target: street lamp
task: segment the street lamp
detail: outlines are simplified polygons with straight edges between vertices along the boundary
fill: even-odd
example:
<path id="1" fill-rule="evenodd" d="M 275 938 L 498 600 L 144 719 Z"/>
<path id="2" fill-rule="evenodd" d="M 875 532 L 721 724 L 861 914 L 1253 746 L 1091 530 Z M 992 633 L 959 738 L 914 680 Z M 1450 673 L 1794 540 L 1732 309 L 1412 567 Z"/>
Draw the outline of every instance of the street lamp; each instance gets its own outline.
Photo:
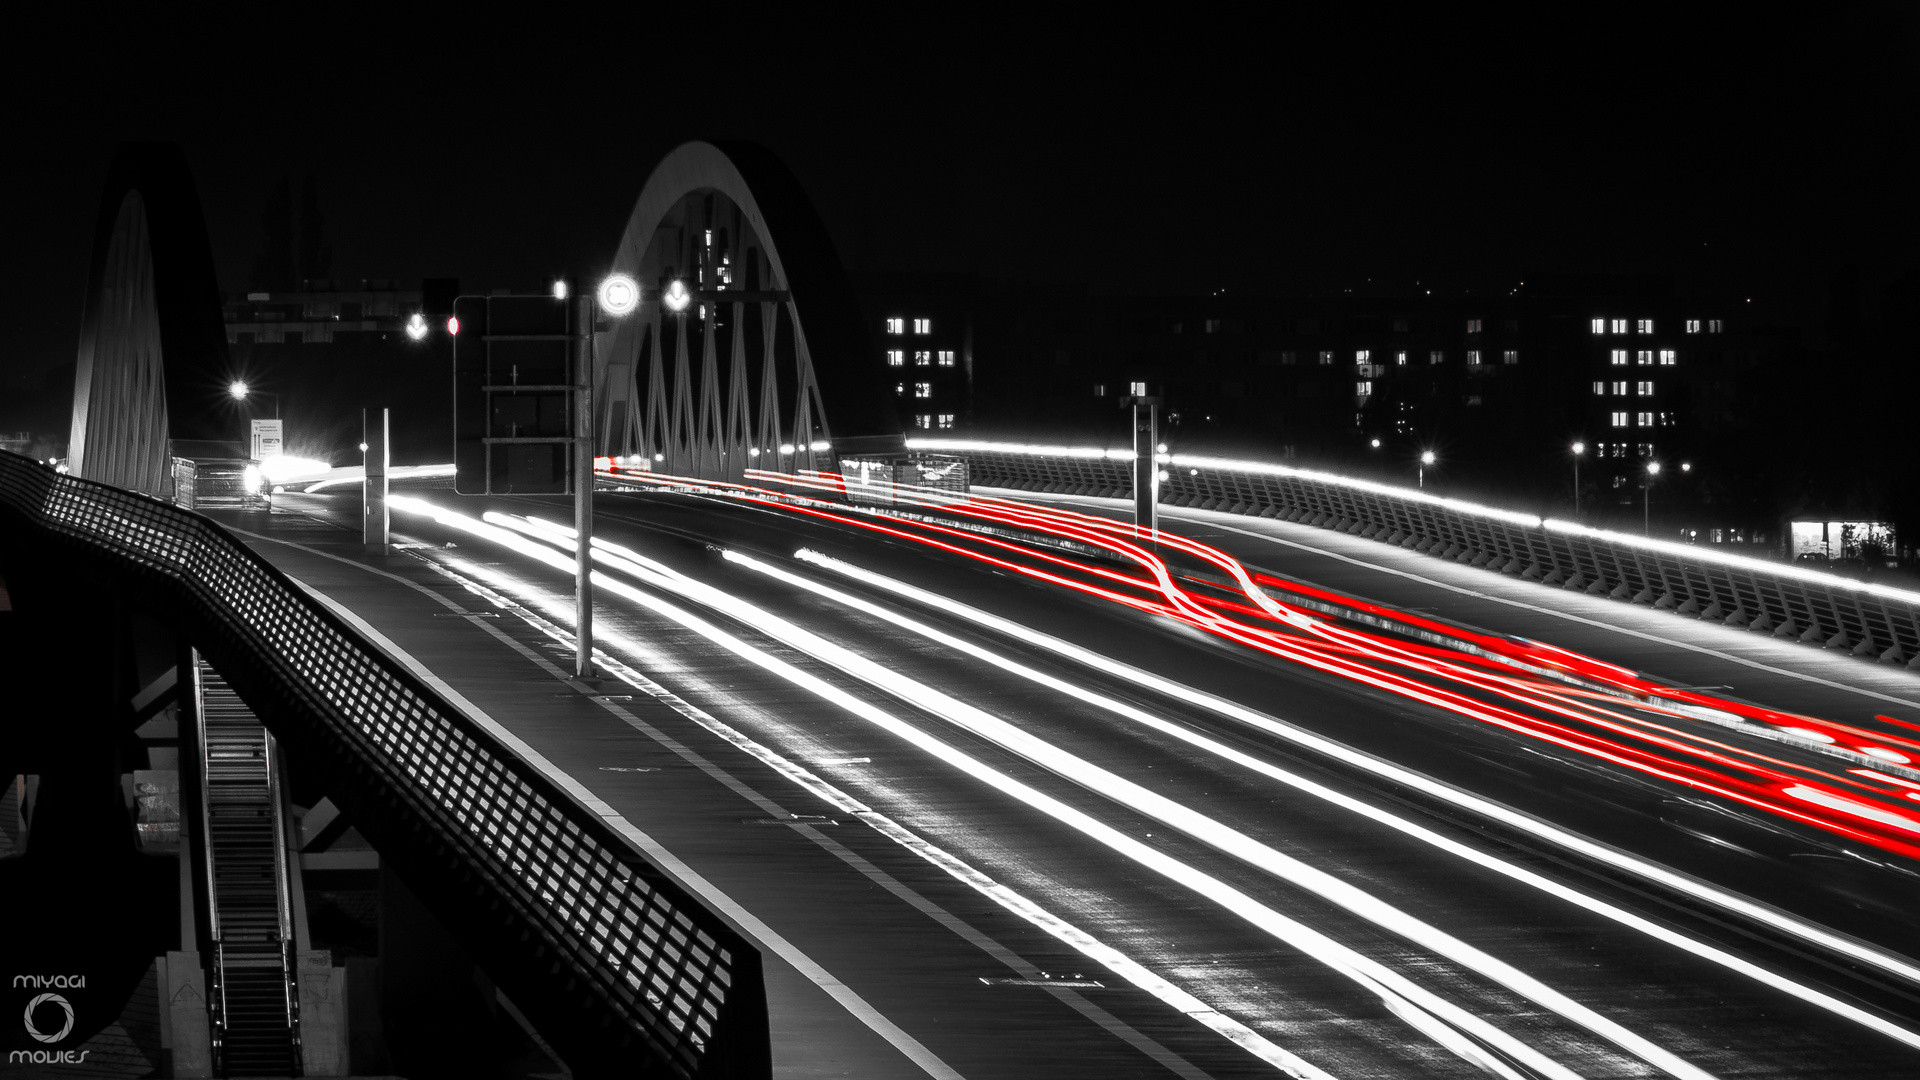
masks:
<path id="1" fill-rule="evenodd" d="M 1647 466 L 1647 477 L 1644 487 L 1643 512 L 1643 535 L 1650 536 L 1650 503 L 1651 489 L 1654 481 L 1662 470 L 1659 461 L 1650 461 Z"/>
<path id="2" fill-rule="evenodd" d="M 1419 459 L 1418 482 L 1418 487 L 1424 490 L 1424 474 L 1426 467 L 1435 464 L 1436 456 L 1432 450 L 1422 452 Z"/>
<path id="3" fill-rule="evenodd" d="M 614 273 L 607 278 L 598 286 L 597 295 L 599 304 L 603 311 L 612 316 L 623 316 L 632 312 L 638 305 L 640 298 L 640 288 L 633 278 L 623 273 Z"/>
<path id="4" fill-rule="evenodd" d="M 1579 468 L 1580 461 L 1585 449 L 1584 442 L 1576 441 L 1570 446 L 1573 457 L 1574 481 L 1574 509 L 1577 518 L 1580 511 L 1580 491 Z"/>
<path id="5" fill-rule="evenodd" d="M 280 417 L 280 395 L 273 392 L 258 391 L 252 388 L 243 380 L 235 379 L 227 388 L 230 395 L 236 402 L 244 402 L 254 395 L 261 395 L 273 398 L 274 402 L 274 415 L 276 419 Z"/>

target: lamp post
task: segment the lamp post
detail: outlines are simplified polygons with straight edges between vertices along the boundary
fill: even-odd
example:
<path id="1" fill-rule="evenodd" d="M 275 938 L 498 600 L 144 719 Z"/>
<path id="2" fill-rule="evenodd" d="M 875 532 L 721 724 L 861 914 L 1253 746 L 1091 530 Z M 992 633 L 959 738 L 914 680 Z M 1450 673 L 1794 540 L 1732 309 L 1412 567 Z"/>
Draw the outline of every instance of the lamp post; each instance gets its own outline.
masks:
<path id="1" fill-rule="evenodd" d="M 601 283 L 594 297 L 581 296 L 571 299 L 573 308 L 575 387 L 573 398 L 576 558 L 576 679 L 591 680 L 595 674 L 592 664 L 592 539 L 595 448 L 591 440 L 594 307 L 611 317 L 624 317 L 637 307 L 640 289 L 631 277 L 616 272 Z M 554 299 L 565 302 L 569 299 L 564 279 L 553 284 Z"/>
<path id="2" fill-rule="evenodd" d="M 1570 447 L 1573 458 L 1574 482 L 1574 507 L 1576 518 L 1580 515 L 1580 488 L 1579 469 L 1580 461 L 1585 449 L 1584 442 L 1576 441 Z"/>
<path id="3" fill-rule="evenodd" d="M 1655 480 L 1661 471 L 1661 464 L 1657 461 L 1650 461 L 1647 465 L 1647 476 L 1644 486 L 1643 513 L 1643 535 L 1650 536 L 1650 505 L 1651 489 Z"/>
<path id="4" fill-rule="evenodd" d="M 1424 490 L 1424 472 L 1427 467 L 1434 464 L 1437 456 L 1431 450 L 1421 452 L 1419 459 L 1418 487 Z"/>

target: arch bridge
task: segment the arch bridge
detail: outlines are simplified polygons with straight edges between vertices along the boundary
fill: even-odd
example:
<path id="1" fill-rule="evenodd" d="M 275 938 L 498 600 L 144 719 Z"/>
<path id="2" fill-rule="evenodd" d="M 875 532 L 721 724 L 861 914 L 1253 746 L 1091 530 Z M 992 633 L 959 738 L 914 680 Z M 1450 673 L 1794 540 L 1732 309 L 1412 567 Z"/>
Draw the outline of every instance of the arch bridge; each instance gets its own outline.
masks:
<path id="1" fill-rule="evenodd" d="M 852 448 L 890 448 L 902 431 L 884 387 L 884 372 L 828 236 L 795 178 L 766 150 L 748 144 L 689 142 L 670 152 L 646 180 L 610 266 L 642 283 L 642 303 L 630 317 L 608 321 L 595 338 L 595 440 L 600 454 L 671 476 L 738 482 L 753 474 L 832 469 L 835 453 Z M 682 309 L 675 311 L 665 291 L 677 279 L 689 293 Z"/>

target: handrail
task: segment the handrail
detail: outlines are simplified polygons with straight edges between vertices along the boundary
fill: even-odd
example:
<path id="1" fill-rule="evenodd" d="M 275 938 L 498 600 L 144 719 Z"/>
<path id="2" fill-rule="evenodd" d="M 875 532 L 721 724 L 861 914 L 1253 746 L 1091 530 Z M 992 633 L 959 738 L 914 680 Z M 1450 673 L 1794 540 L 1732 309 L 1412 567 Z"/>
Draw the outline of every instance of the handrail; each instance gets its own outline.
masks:
<path id="1" fill-rule="evenodd" d="M 1450 499 L 1402 487 L 1298 467 L 1177 454 L 1159 454 L 1167 474 L 1159 494 L 1162 504 L 1305 522 L 1555 585 L 1849 651 L 1856 655 L 1920 669 L 1920 593 L 1736 555 L 1597 529 L 1514 510 Z M 945 439 L 908 439 L 908 449 L 935 451 L 967 459 L 972 483 L 1054 493 L 1130 497 L 1133 450 Z"/>
<path id="2" fill-rule="evenodd" d="M 294 759 L 326 776 L 330 796 L 579 1074 L 608 1072 L 685 1077 L 767 1077 L 772 1071 L 760 953 L 738 931 L 672 880 L 599 816 L 384 653 L 209 518 L 145 495 L 66 475 L 15 454 L 0 451 L 0 544 L 11 557 L 25 548 L 50 571 L 107 576 L 130 602 L 170 622 L 219 669 Z"/>

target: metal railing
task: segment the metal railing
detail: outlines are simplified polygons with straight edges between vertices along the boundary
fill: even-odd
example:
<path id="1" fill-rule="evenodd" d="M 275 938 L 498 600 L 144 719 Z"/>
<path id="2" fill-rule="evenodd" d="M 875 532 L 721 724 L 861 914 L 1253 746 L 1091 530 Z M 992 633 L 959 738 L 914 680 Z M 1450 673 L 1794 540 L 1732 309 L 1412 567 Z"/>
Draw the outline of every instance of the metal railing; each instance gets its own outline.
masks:
<path id="1" fill-rule="evenodd" d="M 129 602 L 170 622 L 221 671 L 290 754 L 328 777 L 328 793 L 580 1075 L 611 1073 L 695 1077 L 767 1077 L 771 1072 L 764 985 L 759 954 L 738 932 L 662 873 L 596 814 L 379 650 L 214 522 L 157 499 L 65 475 L 17 455 L 0 452 L 0 528 L 13 532 L 5 547 L 15 558 L 28 549 L 38 572 L 106 575 Z"/>
<path id="2" fill-rule="evenodd" d="M 1164 453 L 1161 504 L 1281 519 L 1334 529 L 1540 582 L 1849 651 L 1855 655 L 1920 669 L 1920 594 L 1682 544 L 1650 540 L 1525 513 L 1434 496 L 1420 491 L 1288 466 Z M 957 455 L 967 460 L 972 483 L 1030 491 L 1121 498 L 1132 497 L 1132 451 L 914 438 L 909 448 Z"/>

